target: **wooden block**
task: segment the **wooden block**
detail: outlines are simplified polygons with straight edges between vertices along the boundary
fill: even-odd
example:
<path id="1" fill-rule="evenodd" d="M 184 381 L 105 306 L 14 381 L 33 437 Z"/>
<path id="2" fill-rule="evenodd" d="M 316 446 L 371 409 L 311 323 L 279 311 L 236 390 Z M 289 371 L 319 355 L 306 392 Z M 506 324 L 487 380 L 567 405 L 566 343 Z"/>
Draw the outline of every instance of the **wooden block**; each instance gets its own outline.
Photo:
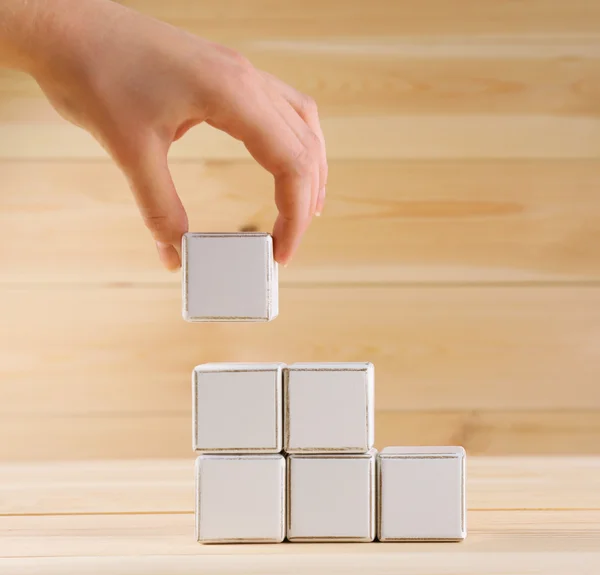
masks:
<path id="1" fill-rule="evenodd" d="M 193 373 L 193 447 L 195 451 L 207 453 L 279 453 L 282 449 L 282 370 L 285 364 L 275 363 L 255 364 L 233 363 L 214 363 L 197 366 Z"/>
<path id="2" fill-rule="evenodd" d="M 428 540 L 463 540 L 466 536 L 465 468 L 465 450 L 461 447 L 391 447 L 383 450 L 378 456 L 378 521 L 377 536 L 380 541 Z"/>
<path id="3" fill-rule="evenodd" d="M 374 446 L 374 366 L 370 363 L 296 363 L 284 369 L 285 427 L 284 450 L 289 453 L 366 453 Z"/>
<path id="4" fill-rule="evenodd" d="M 287 482 L 288 498 L 287 527 L 287 536 L 289 541 L 306 542 L 326 541 L 367 542 L 373 541 L 375 536 L 375 471 L 376 451 L 372 450 L 365 454 L 292 455 L 288 456 Z"/>
<path id="5" fill-rule="evenodd" d="M 270 321 L 278 315 L 278 269 L 273 257 L 273 246 L 272 237 L 265 233 L 188 233 L 183 236 L 183 318 L 190 322 L 255 321 Z"/>
<path id="6" fill-rule="evenodd" d="M 286 464 L 283 455 L 200 455 L 196 461 L 196 539 L 202 543 L 282 542 L 285 537 L 285 472 Z"/>

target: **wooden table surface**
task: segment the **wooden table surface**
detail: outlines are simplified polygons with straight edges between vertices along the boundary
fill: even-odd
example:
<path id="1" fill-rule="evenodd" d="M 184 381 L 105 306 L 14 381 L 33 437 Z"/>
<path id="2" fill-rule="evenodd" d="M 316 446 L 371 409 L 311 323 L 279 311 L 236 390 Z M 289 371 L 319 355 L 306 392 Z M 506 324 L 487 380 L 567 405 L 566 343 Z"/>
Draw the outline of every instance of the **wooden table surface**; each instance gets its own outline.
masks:
<path id="1" fill-rule="evenodd" d="M 412 574 L 503 574 L 600 574 L 600 458 L 532 458 L 470 458 L 468 462 L 468 538 L 463 543 L 369 544 L 306 544 L 199 546 L 193 539 L 193 462 L 189 460 L 100 461 L 45 464 L 12 464 L 0 466 L 0 574 L 158 574 L 165 575 L 215 573 L 273 574 L 277 573 Z"/>

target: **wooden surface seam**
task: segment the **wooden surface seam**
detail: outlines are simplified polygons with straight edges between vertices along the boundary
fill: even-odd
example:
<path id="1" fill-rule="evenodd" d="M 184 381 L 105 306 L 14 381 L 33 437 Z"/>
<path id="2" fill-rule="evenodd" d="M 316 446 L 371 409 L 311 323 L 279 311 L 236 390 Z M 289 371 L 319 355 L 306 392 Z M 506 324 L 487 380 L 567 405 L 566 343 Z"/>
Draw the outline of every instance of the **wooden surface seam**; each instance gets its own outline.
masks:
<path id="1" fill-rule="evenodd" d="M 595 574 L 600 566 L 600 465 L 599 457 L 517 457 L 505 458 L 467 457 L 468 536 L 466 542 L 455 544 L 420 543 L 339 545 L 310 544 L 199 546 L 193 538 L 193 461 L 115 461 L 13 464 L 0 466 L 0 569 L 11 574 L 77 572 L 86 573 L 162 573 L 185 574 L 194 572 L 247 573 L 249 569 L 267 573 L 328 573 L 342 570 L 346 573 L 387 573 L 509 575 L 540 571 L 552 575 Z M 45 514 L 33 513 L 31 509 L 43 510 Z"/>

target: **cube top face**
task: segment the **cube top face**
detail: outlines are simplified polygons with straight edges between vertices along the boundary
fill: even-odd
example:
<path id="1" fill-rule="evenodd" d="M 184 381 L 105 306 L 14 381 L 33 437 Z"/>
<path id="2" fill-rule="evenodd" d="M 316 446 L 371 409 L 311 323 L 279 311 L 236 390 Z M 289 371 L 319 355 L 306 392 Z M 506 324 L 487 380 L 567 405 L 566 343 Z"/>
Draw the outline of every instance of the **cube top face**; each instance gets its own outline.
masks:
<path id="1" fill-rule="evenodd" d="M 205 364 L 196 367 L 193 373 L 193 446 L 196 451 L 207 453 L 279 453 L 282 449 L 283 426 L 282 421 L 282 371 L 285 364 L 277 363 L 253 364 L 231 363 Z"/>
<path id="2" fill-rule="evenodd" d="M 399 456 L 405 456 L 409 457 L 414 456 L 438 455 L 443 456 L 443 455 L 459 457 L 465 457 L 465 451 L 463 447 L 459 446 L 396 446 L 392 447 L 385 447 L 380 454 L 380 458 Z"/>
<path id="3" fill-rule="evenodd" d="M 354 455 L 289 455 L 288 460 L 287 480 L 288 484 L 288 495 L 287 536 L 290 541 L 305 542 L 329 541 L 348 542 L 371 542 L 375 536 L 375 458 L 376 452 L 373 450 L 366 454 Z"/>
<path id="4" fill-rule="evenodd" d="M 458 447 L 407 448 L 387 448 L 378 457 L 378 537 L 380 541 L 435 540 L 463 540 L 466 535 L 465 465 L 464 449 Z"/>
<path id="5" fill-rule="evenodd" d="M 317 362 L 319 363 L 311 362 L 297 362 L 289 366 L 298 371 L 304 370 L 309 371 L 359 371 L 363 372 L 370 369 L 373 370 L 373 365 L 368 362 Z"/>
<path id="6" fill-rule="evenodd" d="M 285 537 L 285 459 L 279 455 L 227 456 L 201 455 L 196 459 L 196 539 L 202 543 L 270 543 L 282 542 Z"/>
<path id="7" fill-rule="evenodd" d="M 302 363 L 292 365 L 284 370 L 285 421 L 284 450 L 289 453 L 366 453 L 374 446 L 374 369 L 372 364 L 368 363 L 329 364 L 325 363 Z"/>
<path id="8" fill-rule="evenodd" d="M 196 322 L 246 321 L 251 322 L 270 321 L 278 315 L 278 268 L 273 259 L 273 241 L 269 233 L 238 233 L 224 234 L 188 233 L 183 236 L 182 244 L 183 294 L 183 316 L 186 321 Z"/>

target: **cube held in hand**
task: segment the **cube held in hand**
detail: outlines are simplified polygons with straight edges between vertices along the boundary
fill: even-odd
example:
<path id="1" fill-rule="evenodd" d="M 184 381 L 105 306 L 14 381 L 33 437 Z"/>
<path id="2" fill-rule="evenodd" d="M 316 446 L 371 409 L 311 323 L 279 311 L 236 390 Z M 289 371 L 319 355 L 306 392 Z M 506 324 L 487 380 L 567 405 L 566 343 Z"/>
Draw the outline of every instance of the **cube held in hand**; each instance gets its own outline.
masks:
<path id="1" fill-rule="evenodd" d="M 182 291 L 184 320 L 191 322 L 269 322 L 278 315 L 278 267 L 273 258 L 273 241 L 271 235 L 266 233 L 188 233 L 183 236 L 182 247 L 182 262 L 183 282 Z"/>

